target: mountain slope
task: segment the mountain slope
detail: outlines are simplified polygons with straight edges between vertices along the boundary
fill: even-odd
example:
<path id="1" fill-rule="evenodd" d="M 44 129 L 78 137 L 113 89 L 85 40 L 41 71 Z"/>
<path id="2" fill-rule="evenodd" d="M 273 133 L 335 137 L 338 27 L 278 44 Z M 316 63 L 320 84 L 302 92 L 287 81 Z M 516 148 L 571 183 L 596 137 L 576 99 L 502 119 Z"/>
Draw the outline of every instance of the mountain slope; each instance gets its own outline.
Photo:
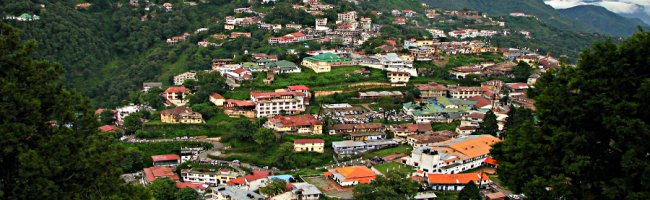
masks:
<path id="1" fill-rule="evenodd" d="M 600 32 L 615 36 L 628 36 L 637 31 L 637 26 L 649 26 L 646 24 L 639 21 L 641 20 L 636 20 L 623 17 L 604 8 L 599 6 L 585 5 L 581 6 L 578 6 L 566 9 L 557 10 L 567 17 L 589 24 L 598 29 Z"/>
<path id="2" fill-rule="evenodd" d="M 549 5 L 545 4 L 543 0 L 419 0 L 433 7 L 456 10 L 465 9 L 475 10 L 487 13 L 490 15 L 507 15 L 513 12 L 522 12 L 534 15 L 544 22 L 555 27 L 576 32 L 596 32 L 597 29 L 589 25 L 566 17 Z"/>

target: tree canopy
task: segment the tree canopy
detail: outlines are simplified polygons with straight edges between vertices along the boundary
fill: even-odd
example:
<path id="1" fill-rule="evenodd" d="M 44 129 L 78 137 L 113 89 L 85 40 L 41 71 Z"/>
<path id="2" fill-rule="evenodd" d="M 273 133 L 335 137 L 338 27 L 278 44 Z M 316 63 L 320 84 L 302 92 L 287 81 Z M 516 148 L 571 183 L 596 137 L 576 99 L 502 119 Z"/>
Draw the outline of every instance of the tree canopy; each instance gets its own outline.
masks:
<path id="1" fill-rule="evenodd" d="M 481 194 L 479 189 L 476 184 L 472 181 L 468 182 L 459 193 L 458 198 L 458 200 L 482 200 Z"/>
<path id="2" fill-rule="evenodd" d="M 497 118 L 495 114 L 491 111 L 488 111 L 485 115 L 483 122 L 481 123 L 479 129 L 474 133 L 479 135 L 483 134 L 487 134 L 495 136 L 497 136 L 498 128 Z"/>
<path id="3" fill-rule="evenodd" d="M 125 149 L 116 144 L 111 136 L 97 133 L 98 121 L 90 107 L 88 100 L 73 92 L 66 90 L 60 80 L 64 70 L 60 65 L 50 62 L 34 60 L 31 55 L 37 47 L 35 41 L 21 42 L 18 31 L 4 23 L 0 22 L 0 84 L 0 92 L 4 95 L 0 100 L 0 171 L 0 199 L 151 199 L 144 188 L 125 185 L 119 177 L 122 173 L 122 165 L 125 161 L 123 157 Z"/>
<path id="4" fill-rule="evenodd" d="M 639 32 L 618 45 L 608 41 L 594 44 L 592 48 L 584 51 L 577 67 L 567 67 L 544 74 L 536 83 L 537 94 L 535 98 L 537 110 L 534 115 L 540 120 L 537 124 L 529 120 L 509 128 L 506 141 L 494 145 L 492 153 L 500 165 L 498 172 L 503 182 L 516 192 L 523 192 L 536 199 L 650 199 L 650 146 L 650 131 L 648 125 L 650 118 L 650 105 L 646 102 L 650 95 L 650 40 L 650 32 Z"/>
<path id="5" fill-rule="evenodd" d="M 398 199 L 413 199 L 417 192 L 418 188 L 418 183 L 411 179 L 406 173 L 398 171 L 394 171 L 396 172 L 389 173 L 384 176 L 379 176 L 369 184 L 360 184 L 355 186 L 353 190 L 354 198 L 362 200 L 366 199 L 370 200 L 379 199 L 393 200 Z"/>

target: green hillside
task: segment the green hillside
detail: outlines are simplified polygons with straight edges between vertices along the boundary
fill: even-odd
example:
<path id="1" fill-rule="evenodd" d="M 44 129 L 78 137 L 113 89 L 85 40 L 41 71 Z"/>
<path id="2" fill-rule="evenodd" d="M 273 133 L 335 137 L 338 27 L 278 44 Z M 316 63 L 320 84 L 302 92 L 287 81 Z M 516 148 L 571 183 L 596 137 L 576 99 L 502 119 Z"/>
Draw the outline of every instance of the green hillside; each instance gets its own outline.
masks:
<path id="1" fill-rule="evenodd" d="M 585 5 L 583 6 L 578 6 L 566 9 L 559 10 L 559 12 L 569 18 L 589 24 L 594 27 L 600 32 L 615 36 L 627 36 L 631 35 L 638 30 L 636 26 L 649 26 L 641 21 L 623 17 L 604 8 L 599 6 Z"/>
<path id="2" fill-rule="evenodd" d="M 542 0 L 420 0 L 432 6 L 445 9 L 458 10 L 464 9 L 475 10 L 487 13 L 490 15 L 497 15 L 502 16 L 514 12 L 522 12 L 534 15 L 546 23 L 563 30 L 568 30 L 576 32 L 596 32 L 597 30 L 589 25 L 566 17 L 550 6 L 545 4 Z"/>

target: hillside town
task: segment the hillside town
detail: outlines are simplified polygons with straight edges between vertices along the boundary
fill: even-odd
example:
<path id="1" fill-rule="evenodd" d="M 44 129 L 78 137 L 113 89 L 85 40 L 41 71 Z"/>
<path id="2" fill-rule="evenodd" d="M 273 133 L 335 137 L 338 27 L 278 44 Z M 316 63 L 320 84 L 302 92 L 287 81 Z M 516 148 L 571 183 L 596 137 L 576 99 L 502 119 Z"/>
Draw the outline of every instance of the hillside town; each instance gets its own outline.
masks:
<path id="1" fill-rule="evenodd" d="M 511 30 L 503 19 L 475 11 L 444 10 L 421 5 L 419 11 L 405 9 L 335 12 L 334 20 L 325 14 L 337 10 L 338 5 L 316 0 L 295 1 L 290 8 L 307 14 L 315 20 L 310 22 L 270 23 L 268 19 L 275 0 L 264 0 L 257 3 L 267 6 L 235 7 L 226 18 L 218 19 L 219 29 L 204 27 L 179 33 L 158 42 L 171 48 L 186 45 L 211 50 L 222 49 L 227 42 L 251 40 L 262 37 L 264 47 L 285 49 L 287 54 L 275 54 L 270 51 L 246 49 L 232 57 L 210 57 L 209 69 L 168 71 L 169 80 L 154 79 L 142 82 L 138 94 L 119 107 L 98 108 L 95 113 L 105 123 L 98 129 L 102 132 L 118 134 L 125 145 L 139 145 L 180 144 L 160 151 L 145 153 L 143 167 L 122 175 L 123 180 L 130 184 L 150 185 L 161 179 L 172 181 L 178 189 L 191 188 L 204 200 L 249 199 L 354 199 L 354 186 L 374 183 L 376 179 L 396 173 L 418 183 L 416 199 L 448 199 L 454 197 L 469 184 L 477 186 L 483 199 L 525 199 L 525 195 L 515 193 L 502 186 L 496 170 L 500 163 L 489 154 L 492 145 L 501 142 L 510 116 L 517 109 L 535 110 L 535 100 L 526 96 L 544 72 L 559 68 L 563 63 L 550 52 L 541 52 L 524 47 L 500 48 L 490 42 L 493 36 L 534 38 L 536 34 L 525 30 Z M 184 5 L 143 1 L 130 1 L 130 5 L 145 13 L 141 21 L 154 20 L 158 12 L 172 12 L 178 7 L 201 6 L 200 2 L 186 1 Z M 417 37 L 401 38 L 384 35 L 386 26 L 415 27 L 423 32 Z M 25 22 L 39 20 L 39 16 L 27 13 L 18 16 L 8 16 L 4 19 Z M 537 18 L 526 13 L 511 13 L 510 17 Z M 75 9 L 92 9 L 92 3 L 77 4 Z M 382 21 L 375 21 L 365 13 L 382 17 Z M 470 25 L 454 26 L 465 21 L 473 21 Z"/>

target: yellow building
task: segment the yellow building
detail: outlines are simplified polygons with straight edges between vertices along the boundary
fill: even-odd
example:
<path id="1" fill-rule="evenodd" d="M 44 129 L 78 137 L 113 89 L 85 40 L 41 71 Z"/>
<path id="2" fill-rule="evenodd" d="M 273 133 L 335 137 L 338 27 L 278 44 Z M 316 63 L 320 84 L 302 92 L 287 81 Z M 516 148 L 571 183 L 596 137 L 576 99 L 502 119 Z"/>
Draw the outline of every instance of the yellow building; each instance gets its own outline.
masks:
<path id="1" fill-rule="evenodd" d="M 299 152 L 314 152 L 323 153 L 324 151 L 324 147 L 325 141 L 322 139 L 298 139 L 294 140 L 294 151 Z"/>
<path id="2" fill-rule="evenodd" d="M 204 121 L 201 114 L 197 112 L 193 112 L 191 109 L 184 106 L 180 106 L 182 107 L 178 107 L 161 111 L 160 116 L 161 122 L 165 123 L 180 124 L 195 124 L 204 123 Z"/>
<path id="3" fill-rule="evenodd" d="M 327 72 L 331 71 L 331 67 L 342 66 L 349 66 L 353 64 L 351 59 L 344 58 L 332 53 L 323 53 L 318 55 L 306 58 L 302 60 L 302 65 L 315 71 L 316 73 Z"/>

